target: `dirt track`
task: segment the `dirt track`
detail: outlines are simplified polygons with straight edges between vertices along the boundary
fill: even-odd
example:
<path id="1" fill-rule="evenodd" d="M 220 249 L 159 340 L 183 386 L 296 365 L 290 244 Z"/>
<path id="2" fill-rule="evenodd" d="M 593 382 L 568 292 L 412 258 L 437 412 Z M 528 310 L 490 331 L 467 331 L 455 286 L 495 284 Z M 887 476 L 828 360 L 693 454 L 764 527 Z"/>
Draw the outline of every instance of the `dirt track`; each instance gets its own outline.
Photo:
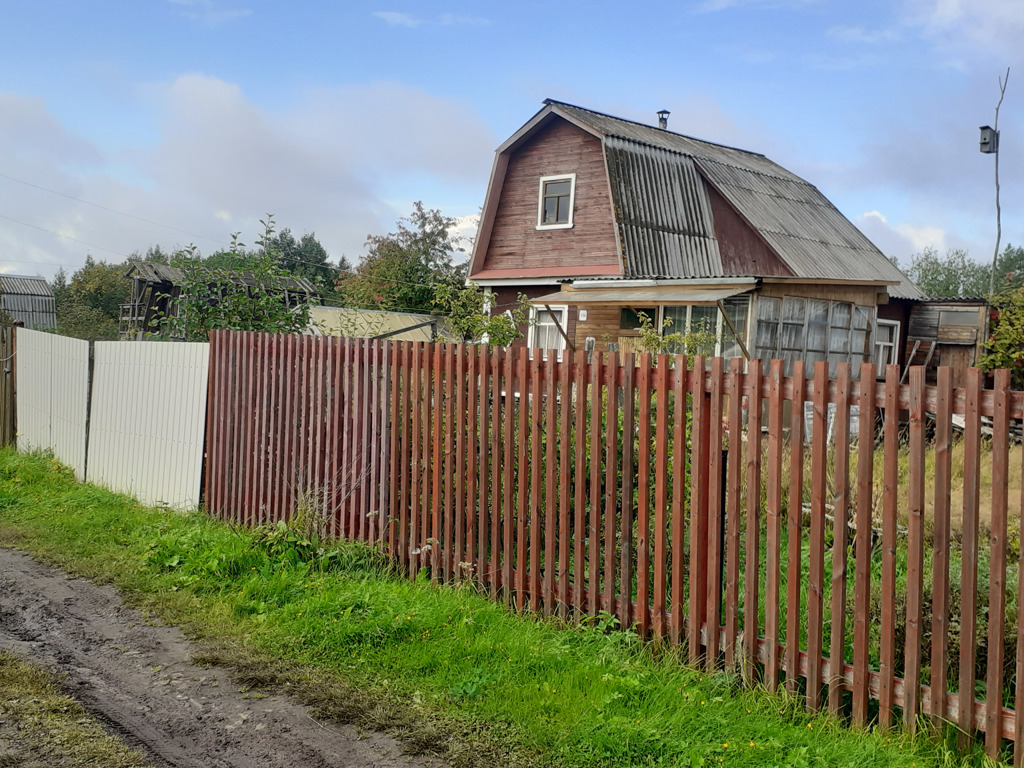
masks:
<path id="1" fill-rule="evenodd" d="M 298 768 L 438 766 L 440 762 L 403 756 L 396 741 L 380 734 L 359 734 L 354 727 L 317 723 L 301 705 L 277 695 L 258 698 L 241 692 L 223 669 L 199 667 L 189 661 L 195 649 L 176 628 L 151 623 L 141 613 L 124 605 L 114 589 L 69 576 L 17 552 L 0 548 L 0 645 L 65 677 L 65 689 L 130 745 L 145 750 L 155 765 L 179 768 Z"/>

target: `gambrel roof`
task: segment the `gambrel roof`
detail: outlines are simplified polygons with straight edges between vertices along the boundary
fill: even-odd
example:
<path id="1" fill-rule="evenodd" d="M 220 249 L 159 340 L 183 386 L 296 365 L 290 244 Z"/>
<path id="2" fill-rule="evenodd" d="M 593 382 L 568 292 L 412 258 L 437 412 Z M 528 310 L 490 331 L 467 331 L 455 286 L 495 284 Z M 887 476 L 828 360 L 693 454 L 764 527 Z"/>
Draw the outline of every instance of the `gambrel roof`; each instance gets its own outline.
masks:
<path id="1" fill-rule="evenodd" d="M 920 300 L 925 295 L 814 186 L 760 154 L 687 137 L 664 129 L 627 120 L 549 99 L 542 110 L 499 148 L 498 154 L 511 152 L 550 120 L 561 118 L 602 139 L 619 243 L 622 274 L 628 278 L 713 278 L 727 274 L 714 233 L 709 187 L 718 193 L 782 261 L 793 277 L 812 280 L 887 283 L 890 296 Z"/>

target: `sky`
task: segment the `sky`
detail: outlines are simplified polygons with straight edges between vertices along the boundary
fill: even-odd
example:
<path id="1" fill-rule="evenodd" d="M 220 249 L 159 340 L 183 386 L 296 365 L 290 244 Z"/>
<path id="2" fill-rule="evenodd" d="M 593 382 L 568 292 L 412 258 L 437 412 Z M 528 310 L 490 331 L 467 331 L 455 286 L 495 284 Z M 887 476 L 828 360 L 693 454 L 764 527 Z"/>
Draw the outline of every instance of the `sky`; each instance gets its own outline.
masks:
<path id="1" fill-rule="evenodd" d="M 89 256 L 114 263 L 157 244 L 168 251 L 194 244 L 205 254 L 227 247 L 233 233 L 252 245 L 268 215 L 295 234 L 314 233 L 334 259 L 360 260 L 367 235 L 390 232 L 416 201 L 456 218 L 467 236 L 482 205 L 495 149 L 551 98 L 655 125 L 657 110 L 670 109 L 670 130 L 762 153 L 816 186 L 881 249 L 904 264 L 924 248 L 964 248 L 977 261 L 990 262 L 996 238 L 994 156 L 978 152 L 978 126 L 993 125 L 1001 78 L 1011 68 L 999 119 L 1002 243 L 1024 243 L 1024 2 L 1016 0 L 704 0 L 634 4 L 596 0 L 496 2 L 361 0 L 283 3 L 260 0 L 0 0 L 0 272 L 51 277 L 62 266 L 70 276 Z"/>

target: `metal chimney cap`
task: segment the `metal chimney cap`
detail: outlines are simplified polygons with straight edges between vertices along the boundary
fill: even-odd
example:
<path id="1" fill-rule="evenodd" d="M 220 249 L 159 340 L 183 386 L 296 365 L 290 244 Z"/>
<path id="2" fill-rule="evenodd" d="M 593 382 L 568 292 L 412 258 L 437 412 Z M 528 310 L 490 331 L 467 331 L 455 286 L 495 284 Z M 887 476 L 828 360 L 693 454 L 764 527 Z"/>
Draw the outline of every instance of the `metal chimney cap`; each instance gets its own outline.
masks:
<path id="1" fill-rule="evenodd" d="M 667 129 L 668 123 L 668 119 L 671 113 L 669 110 L 664 109 L 657 112 L 658 120 L 659 127 L 663 129 Z"/>

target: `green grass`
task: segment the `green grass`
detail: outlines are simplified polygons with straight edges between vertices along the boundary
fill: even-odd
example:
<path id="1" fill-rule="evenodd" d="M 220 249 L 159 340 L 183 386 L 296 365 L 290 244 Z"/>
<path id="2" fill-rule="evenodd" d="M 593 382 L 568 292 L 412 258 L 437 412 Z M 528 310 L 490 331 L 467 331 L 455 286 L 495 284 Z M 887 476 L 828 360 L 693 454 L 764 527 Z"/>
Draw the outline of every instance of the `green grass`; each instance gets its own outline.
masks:
<path id="1" fill-rule="evenodd" d="M 804 714 L 798 702 L 760 691 L 742 691 L 730 675 L 708 675 L 682 667 L 672 652 L 641 645 L 632 633 L 604 632 L 601 627 L 570 627 L 514 615 L 468 588 L 450 588 L 400 578 L 381 555 L 361 545 L 343 544 L 308 560 L 309 547 L 280 531 L 254 532 L 230 528 L 199 514 L 185 515 L 144 508 L 125 497 L 73 482 L 70 472 L 49 458 L 0 451 L 0 544 L 18 546 L 83 576 L 119 585 L 136 604 L 183 628 L 205 643 L 204 659 L 230 666 L 245 685 L 285 687 L 329 717 L 394 732 L 412 752 L 435 752 L 454 766 L 648 766 L 652 765 L 905 766 L 980 764 L 977 752 L 960 759 L 941 744 L 899 733 L 859 733 L 828 717 Z"/>
<path id="2" fill-rule="evenodd" d="M 106 733 L 98 722 L 87 715 L 81 706 L 60 692 L 51 675 L 22 661 L 7 651 L 0 651 L 0 768 L 84 768 L 88 766 L 103 766 L 107 768 L 145 768 L 148 764 L 142 754 L 125 746 L 120 740 Z"/>

